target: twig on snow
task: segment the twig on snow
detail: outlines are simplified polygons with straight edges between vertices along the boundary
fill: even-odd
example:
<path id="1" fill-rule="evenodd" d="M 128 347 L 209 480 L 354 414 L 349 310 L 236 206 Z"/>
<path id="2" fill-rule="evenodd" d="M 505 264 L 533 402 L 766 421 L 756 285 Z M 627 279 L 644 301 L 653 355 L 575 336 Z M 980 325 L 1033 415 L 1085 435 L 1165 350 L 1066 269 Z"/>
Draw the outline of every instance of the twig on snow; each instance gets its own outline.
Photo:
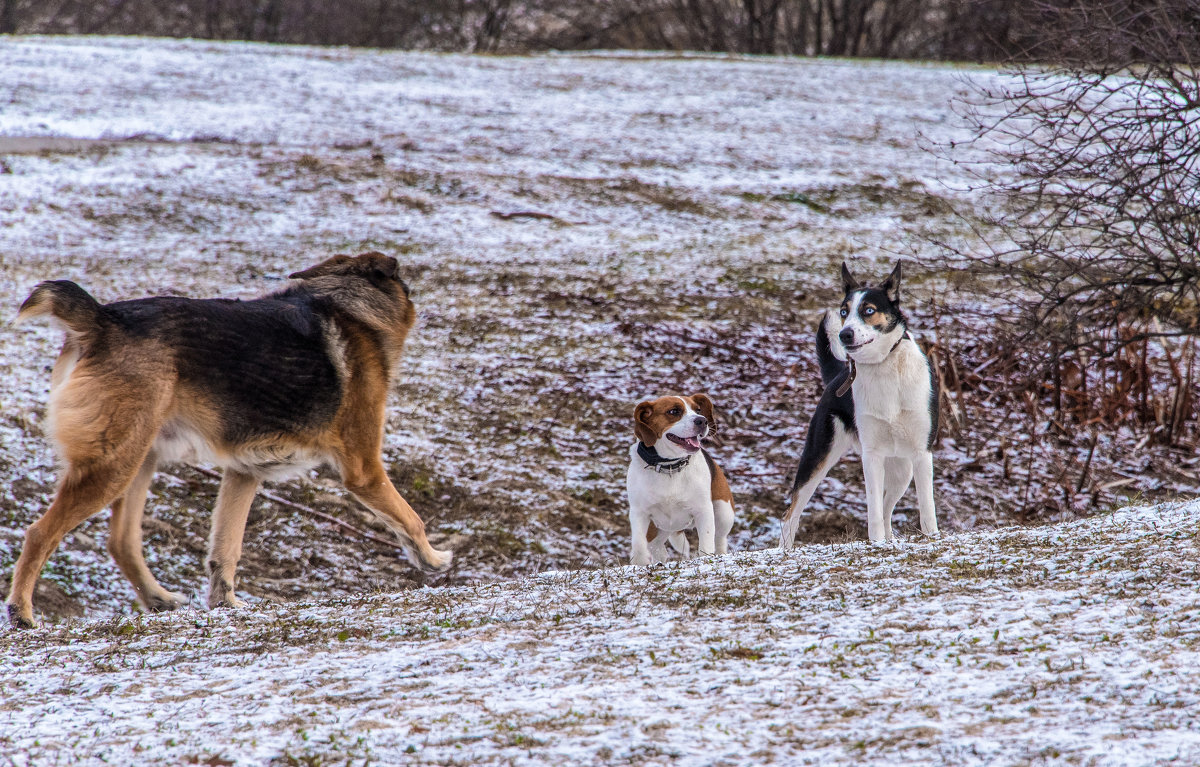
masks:
<path id="1" fill-rule="evenodd" d="M 510 220 L 524 218 L 543 220 L 548 220 L 568 225 L 576 225 L 584 222 L 575 222 L 567 220 L 549 213 L 528 210 L 520 211 L 505 212 L 493 210 L 490 215 L 502 220 Z"/>
<path id="2" fill-rule="evenodd" d="M 257 494 L 272 502 L 305 514 L 331 523 L 348 530 L 365 539 L 396 550 L 404 551 L 404 547 L 396 542 L 382 538 L 326 513 L 284 498 L 260 487 Z M 221 475 L 217 472 L 200 467 L 191 467 L 197 472 L 214 479 L 221 480 Z"/>

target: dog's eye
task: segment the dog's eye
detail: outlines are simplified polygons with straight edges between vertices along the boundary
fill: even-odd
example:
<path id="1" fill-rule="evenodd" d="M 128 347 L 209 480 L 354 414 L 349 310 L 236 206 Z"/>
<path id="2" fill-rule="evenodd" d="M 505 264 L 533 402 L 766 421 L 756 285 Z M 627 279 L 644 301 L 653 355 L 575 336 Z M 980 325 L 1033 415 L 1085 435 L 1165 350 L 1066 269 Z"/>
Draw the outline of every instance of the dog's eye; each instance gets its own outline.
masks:
<path id="1" fill-rule="evenodd" d="M 843 319 L 847 317 L 849 312 L 847 308 L 843 307 L 840 311 L 840 315 Z"/>
<path id="2" fill-rule="evenodd" d="M 674 416 L 678 416 L 682 414 L 681 408 L 675 407 L 668 411 L 668 415 Z"/>
<path id="3" fill-rule="evenodd" d="M 863 315 L 870 316 L 872 315 L 877 311 L 872 307 L 866 307 L 863 311 Z"/>

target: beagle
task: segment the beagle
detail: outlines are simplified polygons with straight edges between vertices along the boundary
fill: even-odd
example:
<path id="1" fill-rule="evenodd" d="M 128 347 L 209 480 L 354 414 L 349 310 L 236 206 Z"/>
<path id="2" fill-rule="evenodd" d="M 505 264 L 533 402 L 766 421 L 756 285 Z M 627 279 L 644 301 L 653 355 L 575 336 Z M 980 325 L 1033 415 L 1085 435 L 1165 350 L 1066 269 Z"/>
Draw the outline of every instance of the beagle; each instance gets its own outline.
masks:
<path id="1" fill-rule="evenodd" d="M 703 555 L 727 553 L 727 537 L 734 521 L 733 500 L 729 485 L 722 470 L 701 446 L 701 441 L 716 429 L 712 399 L 702 393 L 688 397 L 669 396 L 639 403 L 634 410 L 634 428 L 637 441 L 630 449 L 631 462 L 628 470 L 627 483 L 632 539 L 631 564 L 640 565 L 665 561 L 667 542 L 686 559 L 690 552 L 685 530 L 694 528 L 697 532 L 699 553 Z"/>

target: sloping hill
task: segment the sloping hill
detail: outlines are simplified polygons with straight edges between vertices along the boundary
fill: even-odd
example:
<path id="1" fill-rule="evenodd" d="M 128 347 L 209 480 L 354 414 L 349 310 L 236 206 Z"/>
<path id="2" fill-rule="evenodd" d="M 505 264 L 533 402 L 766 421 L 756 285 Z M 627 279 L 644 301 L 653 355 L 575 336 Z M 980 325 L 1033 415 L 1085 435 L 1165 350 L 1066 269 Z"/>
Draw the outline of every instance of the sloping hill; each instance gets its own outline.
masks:
<path id="1" fill-rule="evenodd" d="M 954 241 L 978 235 L 949 211 L 974 209 L 967 171 L 924 150 L 928 144 L 965 138 L 951 101 L 997 74 L 984 68 L 897 62 L 692 55 L 465 56 L 153 39 L 6 37 L 0 43 L 0 216 L 0 306 L 15 308 L 40 279 L 73 278 L 104 301 L 155 294 L 250 297 L 279 288 L 285 275 L 337 252 L 380 249 L 401 257 L 420 315 L 391 397 L 385 454 L 393 479 L 426 521 L 435 544 L 457 549 L 454 570 L 425 583 L 389 547 L 328 523 L 328 515 L 387 536 L 325 471 L 271 488 L 285 503 L 258 501 L 250 515 L 240 589 L 244 598 L 347 597 L 363 590 L 477 583 L 548 570 L 605 566 L 628 557 L 624 480 L 633 404 L 670 391 L 707 391 L 717 404 L 723 445 L 715 448 L 739 502 L 732 549 L 760 549 L 776 541 L 783 498 L 819 388 L 810 334 L 821 311 L 837 298 L 837 265 L 849 258 L 863 274 L 885 274 L 892 258 L 929 248 L 922 234 Z M 1039 521 L 1070 518 L 1136 493 L 1154 502 L 1200 492 L 1199 460 L 1125 430 L 1050 441 L 1010 418 L 1011 404 L 949 392 L 936 481 L 941 526 L 952 531 L 1006 523 L 1039 484 L 1081 490 L 1033 512 Z M 50 366 L 62 337 L 43 324 L 0 325 L 0 588 L 4 590 L 25 529 L 45 509 L 55 485 L 54 459 L 42 433 Z M 166 587 L 191 594 L 199 585 L 216 479 L 189 467 L 167 467 L 152 486 L 145 528 L 148 562 Z M 36 599 L 44 616 L 130 615 L 132 593 L 105 552 L 107 515 L 102 513 L 69 536 L 46 568 Z M 955 301 L 978 307 L 987 299 L 913 270 L 904 287 L 918 337 L 936 343 L 964 369 L 986 364 L 989 352 L 954 311 Z M 819 490 L 800 540 L 830 543 L 862 535 L 861 471 L 848 461 Z M 902 501 L 896 519 L 911 525 L 911 501 Z"/>
<path id="2" fill-rule="evenodd" d="M 250 611 L 137 616 L 128 587 L 105 552 L 106 513 L 71 534 L 44 571 L 37 604 L 49 627 L 0 637 L 0 763 L 235 764 L 726 763 L 1132 764 L 1200 762 L 1194 717 L 1198 627 L 1196 503 L 1128 510 L 1058 527 L 962 533 L 1004 522 L 1037 468 L 1058 483 L 1086 459 L 1102 506 L 1124 491 L 1165 499 L 1197 493 L 1196 459 L 1125 433 L 1054 443 L 1054 461 L 1041 461 L 1031 431 L 1010 424 L 996 441 L 966 429 L 1007 411 L 984 401 L 938 449 L 937 495 L 946 539 L 878 549 L 858 544 L 809 545 L 786 555 L 768 550 L 817 386 L 809 331 L 836 294 L 836 265 L 849 258 L 867 271 L 925 243 L 919 236 L 974 237 L 949 208 L 975 205 L 962 168 L 937 161 L 921 145 L 963 137 L 949 101 L 988 70 L 943 65 L 713 56 L 474 57 L 140 39 L 0 38 L 0 304 L 14 308 L 40 279 L 73 278 L 105 301 L 159 293 L 247 298 L 280 287 L 284 275 L 336 252 L 381 249 L 401 256 L 421 314 L 392 396 L 385 454 L 396 483 L 428 522 L 434 541 L 456 549 L 455 571 L 423 584 L 390 546 L 348 534 L 305 508 L 371 528 L 326 472 L 276 486 L 251 512 L 240 593 L 255 605 Z M 740 506 L 731 557 L 645 569 L 605 567 L 627 556 L 623 479 L 632 404 L 649 395 L 704 389 L 718 401 L 724 444 L 717 449 Z M 0 590 L 12 568 L 24 529 L 45 507 L 55 484 L 54 460 L 42 433 L 49 369 L 61 337 L 44 325 L 0 326 Z M 170 467 L 153 485 L 145 527 L 148 563 L 168 588 L 190 592 L 199 586 L 215 479 L 196 468 Z M 815 499 L 807 541 L 845 540 L 859 532 L 861 471 L 840 465 Z M 945 287 L 929 274 L 907 287 L 922 335 L 948 345 L 973 333 L 945 309 Z M 1061 506 L 1062 518 L 1095 510 Z"/>
<path id="3" fill-rule="evenodd" d="M 668 391 L 709 391 L 719 406 L 725 445 L 718 451 L 740 501 L 734 548 L 761 548 L 777 538 L 777 519 L 817 387 L 810 326 L 833 297 L 841 258 L 873 260 L 908 232 L 954 229 L 945 212 L 961 172 L 920 149 L 920 137 L 958 137 L 949 97 L 964 90 L 964 70 L 947 65 L 721 56 L 461 56 L 148 39 L 19 37 L 0 39 L 0 91 L 12 95 L 0 111 L 0 306 L 14 310 L 39 280 L 72 278 L 105 301 L 156 294 L 247 297 L 278 289 L 286 275 L 335 253 L 379 249 L 401 258 L 420 313 L 391 400 L 385 457 L 400 488 L 426 520 L 436 543 L 458 549 L 454 570 L 431 583 L 464 584 L 553 569 L 601 566 L 627 556 L 624 480 L 633 404 Z M 351 596 L 368 584 L 395 591 L 422 583 L 396 552 L 287 507 L 259 500 L 250 517 L 241 589 L 249 597 Z M 19 551 L 23 530 L 44 510 L 54 486 L 54 460 L 42 433 L 49 369 L 62 337 L 43 324 L 0 327 L 0 590 Z M 167 588 L 191 593 L 203 580 L 202 561 L 216 480 L 179 466 L 165 470 L 152 488 L 145 534 L 150 565 Z M 105 552 L 106 514 L 71 535 L 47 567 L 38 605 L 45 614 L 99 616 L 129 613 L 132 594 Z M 958 466 L 972 462 L 964 447 L 946 445 L 939 488 L 944 527 L 971 526 L 996 506 Z M 367 528 L 371 524 L 326 472 L 273 488 L 287 499 Z M 815 500 L 818 511 L 838 510 L 831 523 L 801 533 L 807 540 L 852 535 L 858 522 L 834 483 Z"/>
<path id="4" fill-rule="evenodd" d="M 1200 600 L 1196 572 L 1200 502 L 1130 509 L 1062 526 L 960 534 L 891 547 L 845 544 L 757 552 L 666 566 L 549 573 L 486 586 L 428 589 L 340 600 L 83 623 L 0 637 L 0 753 L 17 764 L 81 763 L 246 764 L 865 764 L 1196 764 L 1200 759 L 1199 696 L 1194 673 L 1200 661 Z"/>

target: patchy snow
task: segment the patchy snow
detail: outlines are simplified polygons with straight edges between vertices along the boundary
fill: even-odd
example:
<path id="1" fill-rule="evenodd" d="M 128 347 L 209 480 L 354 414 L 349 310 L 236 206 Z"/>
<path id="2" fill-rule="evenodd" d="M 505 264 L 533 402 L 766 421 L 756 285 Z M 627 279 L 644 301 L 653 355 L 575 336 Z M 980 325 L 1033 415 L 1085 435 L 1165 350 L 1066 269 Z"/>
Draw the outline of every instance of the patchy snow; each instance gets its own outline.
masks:
<path id="1" fill-rule="evenodd" d="M 877 257 L 921 222 L 919 207 L 962 178 L 918 147 L 920 135 L 957 136 L 948 102 L 968 71 L 939 65 L 718 56 L 606 56 L 478 57 L 141 39 L 36 37 L 0 39 L 0 85 L 8 95 L 0 114 L 0 302 L 14 309 L 42 278 L 73 278 L 104 301 L 158 293 L 249 298 L 278 287 L 284 275 L 336 252 L 381 249 L 402 257 L 420 312 L 393 400 L 386 456 L 507 510 L 477 509 L 461 519 L 438 518 L 437 494 L 418 505 L 438 538 L 473 537 L 457 559 L 453 582 L 614 560 L 625 553 L 622 481 L 633 403 L 672 390 L 707 390 L 726 416 L 727 446 L 718 453 L 746 502 L 734 545 L 750 549 L 769 541 L 796 443 L 811 385 L 807 325 L 842 257 Z M 53 491 L 53 459 L 38 433 L 58 333 L 37 324 L 0 328 L 0 488 L 10 485 L 0 506 L 0 569 L 9 569 L 28 525 Z M 96 614 L 127 609 L 130 594 L 97 543 L 68 556 L 76 538 L 103 542 L 104 523 L 87 523 L 52 561 L 66 590 Z M 164 561 L 195 560 L 212 481 L 183 475 L 156 485 L 148 514 L 171 525 L 147 549 L 173 546 Z M 637 347 L 661 328 L 743 336 L 777 359 L 745 370 L 701 358 L 686 346 L 663 353 Z M 489 530 L 526 548 L 498 565 L 477 555 Z M 285 516 L 277 532 L 251 522 L 275 543 L 308 540 L 300 525 Z M 162 576 L 169 587 L 190 592 L 198 586 L 195 568 Z M 88 560 L 105 596 L 76 587 Z M 554 219 L 496 218 L 525 210 Z M 802 405 L 781 419 L 781 402 Z"/>
<path id="2" fill-rule="evenodd" d="M 264 45 L 83 38 L 41 40 L 33 38 L 5 44 L 4 76 L 17 87 L 0 116 L 0 135 L 116 139 L 135 137 L 301 147 L 413 141 L 422 152 L 453 156 L 456 168 L 486 173 L 501 159 L 505 174 L 601 177 L 624 171 L 643 180 L 694 188 L 813 185 L 875 172 L 912 177 L 932 176 L 929 158 L 908 151 L 916 128 L 943 135 L 953 118 L 946 106 L 954 70 L 946 65 L 718 56 L 627 58 L 604 56 L 484 57 L 272 47 Z M 873 144 L 869 159 L 861 149 L 866 140 Z"/>
<path id="3" fill-rule="evenodd" d="M 631 764 L 1035 764 L 1144 765 L 1200 761 L 1195 669 L 1200 660 L 1200 601 L 1195 582 L 1197 502 L 1136 508 L 1061 526 L 950 535 L 938 541 L 910 540 L 895 547 L 843 544 L 754 552 L 661 566 L 553 573 L 485 586 L 421 590 L 341 600 L 95 622 L 0 637 L 0 671 L 6 690 L 0 709 L 0 747 L 13 764 L 180 763 Z"/>
<path id="4" fill-rule="evenodd" d="M 925 247 L 918 236 L 971 237 L 947 212 L 949 205 L 972 205 L 966 172 L 920 149 L 923 143 L 962 138 L 949 103 L 970 78 L 995 78 L 990 70 L 946 65 L 697 55 L 576 55 L 481 57 L 141 39 L 6 37 L 0 45 L 0 304 L 14 310 L 40 279 L 73 278 L 104 301 L 161 293 L 248 298 L 279 287 L 285 275 L 334 253 L 378 249 L 400 256 L 421 314 L 392 397 L 385 455 L 437 542 L 456 548 L 456 569 L 437 584 L 481 583 L 516 574 L 621 562 L 628 551 L 623 484 L 633 404 L 670 391 L 708 391 L 717 403 L 724 444 L 714 448 L 739 502 L 733 549 L 759 550 L 776 540 L 783 496 L 817 389 L 810 330 L 835 294 L 841 260 L 884 274 L 883 259 Z M 367 588 L 400 589 L 419 585 L 395 554 L 272 504 L 258 502 L 250 519 L 241 588 L 250 598 L 349 597 Z M 44 325 L 3 326 L 0 338 L 0 580 L 10 572 L 25 528 L 45 507 L 54 487 L 54 459 L 40 432 L 50 369 L 61 338 Z M 146 528 L 148 561 L 167 588 L 192 593 L 203 585 L 202 553 L 215 482 L 187 469 L 171 469 L 152 489 Z M 944 529 L 972 528 L 1004 519 L 1022 467 L 1002 476 L 994 452 L 1021 453 L 1019 436 L 998 446 L 948 441 L 940 452 L 937 490 Z M 107 521 L 103 513 L 68 537 L 42 576 L 93 618 L 131 615 L 131 591 L 103 550 Z M 814 510 L 852 520 L 861 513 L 860 472 L 850 463 L 837 468 L 814 501 Z M 1169 481 L 1136 449 L 1120 456 L 1124 473 L 1165 496 L 1198 491 L 1194 461 Z M 325 475 L 275 488 L 277 492 L 367 526 Z M 910 294 L 921 307 L 934 289 L 914 280 Z M 526 211 L 552 218 L 501 217 Z"/>

